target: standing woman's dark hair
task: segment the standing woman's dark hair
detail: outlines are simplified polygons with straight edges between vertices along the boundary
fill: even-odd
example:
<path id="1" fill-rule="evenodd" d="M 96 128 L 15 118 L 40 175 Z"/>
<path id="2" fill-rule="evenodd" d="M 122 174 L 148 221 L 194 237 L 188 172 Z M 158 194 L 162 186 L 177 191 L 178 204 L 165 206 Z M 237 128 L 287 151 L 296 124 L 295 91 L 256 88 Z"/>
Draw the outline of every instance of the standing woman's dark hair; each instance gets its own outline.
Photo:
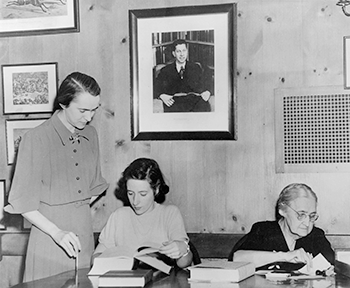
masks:
<path id="1" fill-rule="evenodd" d="M 156 202 L 162 204 L 165 200 L 165 196 L 169 191 L 169 186 L 165 182 L 163 175 L 158 164 L 155 160 L 147 158 L 138 158 L 131 163 L 124 171 L 121 178 L 119 179 L 115 193 L 116 197 L 124 203 L 124 206 L 131 206 L 129 200 L 127 196 L 127 182 L 129 179 L 142 180 L 147 180 L 154 193 Z"/>
<path id="2" fill-rule="evenodd" d="M 73 72 L 64 79 L 59 88 L 54 103 L 53 112 L 57 111 L 62 109 L 61 105 L 68 107 L 71 102 L 72 102 L 78 93 L 87 92 L 93 96 L 99 96 L 101 91 L 100 87 L 94 78 L 88 75 L 84 74 L 80 72 Z"/>

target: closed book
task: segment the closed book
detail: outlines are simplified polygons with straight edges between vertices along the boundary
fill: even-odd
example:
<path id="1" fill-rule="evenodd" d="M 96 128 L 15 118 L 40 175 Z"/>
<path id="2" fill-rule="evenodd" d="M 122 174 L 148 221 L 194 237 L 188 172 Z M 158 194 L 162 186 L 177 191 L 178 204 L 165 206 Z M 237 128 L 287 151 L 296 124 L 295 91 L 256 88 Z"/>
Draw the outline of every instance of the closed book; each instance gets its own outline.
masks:
<path id="1" fill-rule="evenodd" d="M 217 282 L 239 282 L 251 276 L 255 273 L 255 264 L 248 262 L 234 262 L 228 261 L 224 259 L 216 259 L 218 260 L 213 260 L 193 266 L 188 268 L 190 272 L 189 280 L 192 281 Z"/>
<path id="2" fill-rule="evenodd" d="M 152 280 L 153 272 L 151 269 L 145 270 L 137 269 L 139 270 L 112 270 L 107 272 L 99 277 L 98 287 L 144 287 L 148 282 Z"/>

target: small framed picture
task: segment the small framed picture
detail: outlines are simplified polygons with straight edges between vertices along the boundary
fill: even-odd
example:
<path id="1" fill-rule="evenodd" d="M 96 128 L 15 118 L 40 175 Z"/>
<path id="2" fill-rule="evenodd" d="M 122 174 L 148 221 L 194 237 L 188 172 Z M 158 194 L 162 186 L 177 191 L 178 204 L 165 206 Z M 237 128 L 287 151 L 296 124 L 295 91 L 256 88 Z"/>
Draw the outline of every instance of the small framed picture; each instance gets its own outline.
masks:
<path id="1" fill-rule="evenodd" d="M 6 189 L 5 180 L 0 180 L 0 230 L 5 230 L 6 228 L 6 226 L 4 222 L 4 207 L 5 203 Z"/>
<path id="2" fill-rule="evenodd" d="M 79 4 L 78 0 L 37 1 L 19 0 L 2 0 L 0 22 L 0 37 L 37 35 L 63 33 L 79 32 Z"/>
<path id="3" fill-rule="evenodd" d="M 13 164 L 18 150 L 18 148 L 24 134 L 29 130 L 43 123 L 46 119 L 6 119 L 6 128 L 7 150 L 7 159 L 8 165 Z"/>
<path id="4" fill-rule="evenodd" d="M 343 53 L 344 57 L 343 61 L 343 65 L 344 72 L 343 70 L 344 80 L 344 88 L 346 89 L 350 89 L 350 36 L 345 36 L 343 39 L 344 50 Z"/>
<path id="5" fill-rule="evenodd" d="M 3 102 L 4 114 L 39 113 L 52 113 L 54 99 L 56 95 L 58 82 L 57 77 L 57 63 L 41 63 L 39 64 L 26 64 L 6 65 L 2 65 Z"/>

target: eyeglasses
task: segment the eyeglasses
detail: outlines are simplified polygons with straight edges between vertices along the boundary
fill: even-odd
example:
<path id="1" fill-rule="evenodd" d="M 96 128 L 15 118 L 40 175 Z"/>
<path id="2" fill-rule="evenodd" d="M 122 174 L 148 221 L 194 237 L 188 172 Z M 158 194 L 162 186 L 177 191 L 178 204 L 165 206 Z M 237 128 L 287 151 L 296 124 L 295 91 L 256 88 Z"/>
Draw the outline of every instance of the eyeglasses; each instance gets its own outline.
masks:
<path id="1" fill-rule="evenodd" d="M 308 215 L 308 214 L 302 212 L 302 213 L 297 211 L 287 204 L 285 203 L 282 204 L 285 205 L 289 207 L 291 209 L 297 214 L 297 219 L 300 221 L 304 221 L 308 216 L 310 220 L 310 222 L 314 223 L 312 222 L 315 222 L 319 217 L 320 216 L 316 213 L 313 213 Z"/>

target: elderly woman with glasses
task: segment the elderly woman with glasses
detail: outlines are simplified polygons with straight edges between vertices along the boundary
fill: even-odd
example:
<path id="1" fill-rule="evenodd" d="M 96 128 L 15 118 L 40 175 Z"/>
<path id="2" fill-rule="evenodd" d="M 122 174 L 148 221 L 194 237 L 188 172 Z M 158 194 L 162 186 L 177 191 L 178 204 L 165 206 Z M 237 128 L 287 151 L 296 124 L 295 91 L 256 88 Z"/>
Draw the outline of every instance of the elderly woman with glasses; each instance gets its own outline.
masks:
<path id="1" fill-rule="evenodd" d="M 294 183 L 285 187 L 280 194 L 276 206 L 276 215 L 277 221 L 267 221 L 255 223 L 252 227 L 250 232 L 243 237 L 233 248 L 229 256 L 229 261 L 244 261 L 253 262 L 258 270 L 275 268 L 285 270 L 296 270 L 307 264 L 309 268 L 313 257 L 320 253 L 332 264 L 334 264 L 335 257 L 329 241 L 326 238 L 323 230 L 314 226 L 315 221 L 318 219 L 317 208 L 317 197 L 311 188 L 304 184 Z"/>

